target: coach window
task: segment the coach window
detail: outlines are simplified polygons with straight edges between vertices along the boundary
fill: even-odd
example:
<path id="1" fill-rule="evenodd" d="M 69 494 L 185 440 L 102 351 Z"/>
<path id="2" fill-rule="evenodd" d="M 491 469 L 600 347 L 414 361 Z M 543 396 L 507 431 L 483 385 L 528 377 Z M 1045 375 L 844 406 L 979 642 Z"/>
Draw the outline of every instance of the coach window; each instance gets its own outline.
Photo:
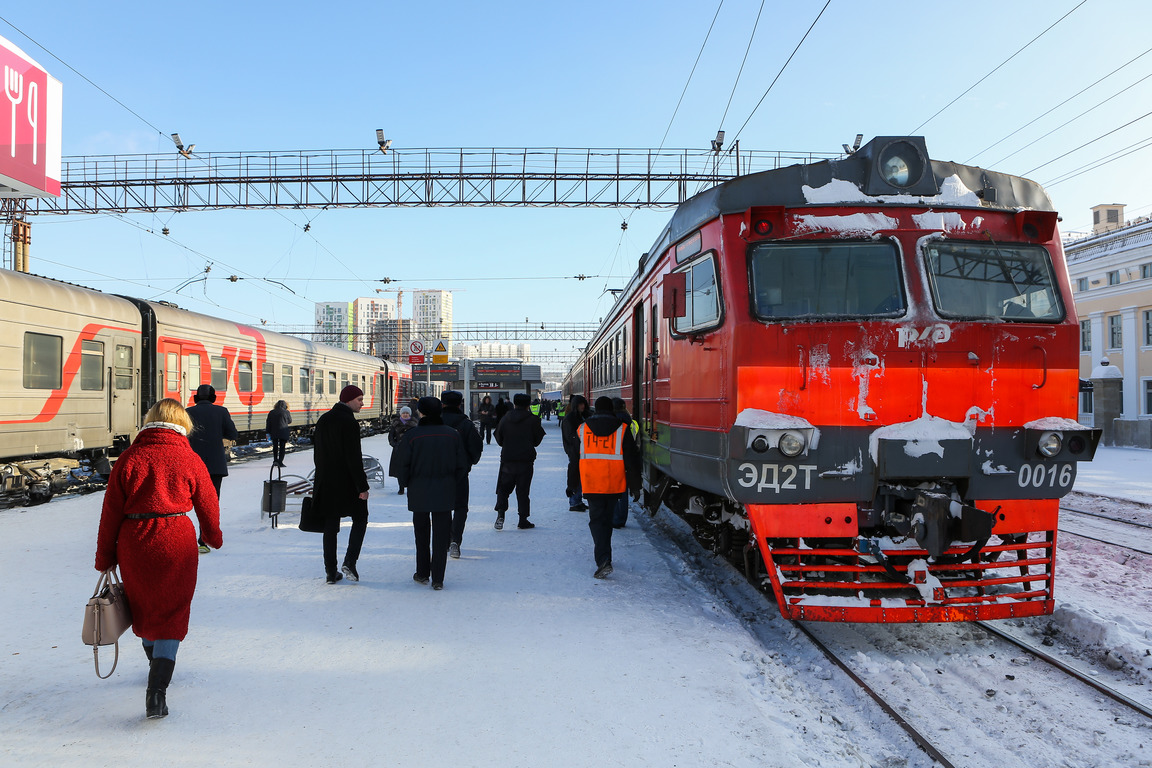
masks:
<path id="1" fill-rule="evenodd" d="M 310 370 L 304 366 L 299 369 L 299 390 L 301 394 L 306 396 L 309 392 Z"/>
<path id="2" fill-rule="evenodd" d="M 275 388 L 275 365 L 271 363 L 264 363 L 262 366 L 262 391 L 268 393 L 273 392 Z"/>
<path id="3" fill-rule="evenodd" d="M 252 392 L 254 389 L 253 376 L 253 363 L 249 360 L 242 360 L 238 362 L 238 379 L 237 383 L 239 392 Z"/>
<path id="4" fill-rule="evenodd" d="M 329 394 L 333 395 L 337 394 L 337 373 L 333 371 L 329 372 L 328 380 L 329 384 L 328 391 Z"/>
<path id="5" fill-rule="evenodd" d="M 133 389 L 133 348 L 128 345 L 115 345 L 114 361 L 115 389 L 120 390 Z"/>
<path id="6" fill-rule="evenodd" d="M 766 320 L 819 317 L 895 317 L 903 315 L 906 309 L 899 267 L 899 256 L 896 246 L 890 242 L 822 242 L 818 243 L 765 243 L 752 247 L 750 257 L 750 278 L 754 315 Z"/>
<path id="7" fill-rule="evenodd" d="M 191 354 L 187 356 L 186 375 L 189 389 L 193 391 L 199 387 L 201 383 L 201 377 L 200 373 L 201 367 L 201 356 L 198 354 Z"/>
<path id="8" fill-rule="evenodd" d="M 62 337 L 26 332 L 24 336 L 23 365 L 23 387 L 30 389 L 60 389 L 62 380 Z"/>
<path id="9" fill-rule="evenodd" d="M 313 388 L 314 394 L 318 394 L 320 395 L 324 394 L 324 373 L 322 369 L 314 369 L 313 372 L 314 379 L 313 380 Z"/>
<path id="10" fill-rule="evenodd" d="M 1012 321 L 1034 321 L 1057 322 L 1063 319 L 1064 311 L 1058 293 L 1050 255 L 1043 247 L 1026 245 L 952 240 L 932 240 L 923 247 L 931 291 L 937 310 L 942 317 L 988 317 Z"/>
<path id="11" fill-rule="evenodd" d="M 686 316 L 674 319 L 674 330 L 680 333 L 699 331 L 718 325 L 720 320 L 720 299 L 714 262 L 711 253 L 682 270 L 686 275 L 686 287 L 685 291 L 686 307 Z"/>
<path id="12" fill-rule="evenodd" d="M 341 376 L 340 386 L 341 392 L 348 384 L 348 373 L 342 373 Z"/>
<path id="13" fill-rule="evenodd" d="M 291 366 L 283 365 L 281 367 L 281 388 L 283 393 L 290 394 L 293 392 L 293 369 Z"/>
<path id="14" fill-rule="evenodd" d="M 210 357 L 211 369 L 211 386 L 218 392 L 227 392 L 228 375 L 227 360 L 223 357 Z"/>
<path id="15" fill-rule="evenodd" d="M 81 342 L 81 390 L 99 391 L 104 389 L 104 343 L 96 341 L 86 340 Z"/>

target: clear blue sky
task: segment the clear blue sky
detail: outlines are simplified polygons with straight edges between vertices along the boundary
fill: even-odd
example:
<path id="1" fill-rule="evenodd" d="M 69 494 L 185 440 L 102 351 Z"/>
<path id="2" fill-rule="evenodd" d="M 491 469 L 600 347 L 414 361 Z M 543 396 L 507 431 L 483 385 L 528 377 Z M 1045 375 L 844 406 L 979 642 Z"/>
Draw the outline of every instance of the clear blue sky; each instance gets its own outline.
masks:
<path id="1" fill-rule="evenodd" d="M 719 3 L 714 1 L 358 3 L 234 2 L 98 4 L 69 0 L 0 10 L 0 32 L 64 83 L 64 156 L 173 151 L 172 131 L 206 152 L 374 147 L 378 126 L 400 147 L 658 147 L 671 121 L 664 147 L 705 149 L 719 127 L 744 148 L 834 152 L 856 135 L 923 134 L 933 158 L 975 163 L 1047 183 L 1113 152 L 1151 142 L 1152 77 L 1049 136 L 1043 135 L 1152 72 L 1152 52 L 991 150 L 982 150 L 1151 47 L 1152 3 L 1137 0 L 997 0 L 964 2 L 832 2 L 758 110 L 752 111 L 825 2 L 766 3 L 738 86 L 722 121 L 761 3 L 757 0 L 725 0 L 674 121 L 672 116 Z M 213 278 L 238 270 L 288 282 L 299 294 L 218 279 L 164 297 L 192 309 L 251 323 L 311 323 L 313 301 L 345 301 L 371 292 L 361 279 L 398 278 L 400 288 L 463 288 L 455 297 L 456 321 L 594 321 L 611 306 L 604 288 L 622 286 L 669 216 L 661 211 L 458 208 L 259 212 L 234 211 L 131 216 L 132 223 L 106 216 L 37 217 L 33 223 L 33 271 L 108 291 L 154 298 L 215 262 Z M 1066 230 L 1087 230 L 1095 203 L 1127 203 L 1129 217 L 1152 213 L 1152 147 L 1049 188 Z M 481 281 L 462 278 L 579 274 L 614 275 L 594 280 Z M 1073 8 L 1072 14 L 940 114 L 933 115 Z M 78 76 L 56 56 L 138 113 L 142 121 Z M 347 278 L 347 282 L 300 282 L 300 278 Z"/>

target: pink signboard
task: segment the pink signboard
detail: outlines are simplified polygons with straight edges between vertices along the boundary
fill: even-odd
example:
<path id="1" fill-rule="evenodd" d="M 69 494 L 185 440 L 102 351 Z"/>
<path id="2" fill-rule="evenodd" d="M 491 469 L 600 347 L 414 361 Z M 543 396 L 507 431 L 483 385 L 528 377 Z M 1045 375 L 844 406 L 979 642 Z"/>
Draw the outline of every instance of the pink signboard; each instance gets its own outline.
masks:
<path id="1" fill-rule="evenodd" d="M 13 44 L 0 37 L 0 84 L 4 95 L 0 100 L 0 197 L 35 197 L 56 196 L 60 194 L 62 96 L 60 83 Z"/>

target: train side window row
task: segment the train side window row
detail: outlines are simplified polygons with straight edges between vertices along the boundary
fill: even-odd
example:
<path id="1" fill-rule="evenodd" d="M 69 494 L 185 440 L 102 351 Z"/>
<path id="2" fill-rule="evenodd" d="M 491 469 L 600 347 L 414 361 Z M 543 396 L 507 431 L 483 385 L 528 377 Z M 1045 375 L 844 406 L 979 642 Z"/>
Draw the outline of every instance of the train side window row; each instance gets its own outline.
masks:
<path id="1" fill-rule="evenodd" d="M 622 328 L 610 337 L 591 356 L 591 369 L 592 383 L 594 387 L 600 387 L 623 383 L 625 352 L 627 342 L 625 329 Z"/>

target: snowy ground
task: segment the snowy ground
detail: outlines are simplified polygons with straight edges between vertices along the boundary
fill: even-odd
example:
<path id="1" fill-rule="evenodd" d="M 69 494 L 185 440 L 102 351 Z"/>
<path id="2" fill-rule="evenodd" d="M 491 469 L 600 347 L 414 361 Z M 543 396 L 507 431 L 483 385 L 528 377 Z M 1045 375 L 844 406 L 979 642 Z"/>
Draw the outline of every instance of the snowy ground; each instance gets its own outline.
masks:
<path id="1" fill-rule="evenodd" d="M 633 520 L 614 536 L 614 575 L 596 581 L 585 515 L 567 511 L 557 422 L 551 421 L 533 484 L 535 530 L 491 529 L 498 452 L 493 444 L 472 475 L 472 511 L 460 561 L 450 561 L 443 592 L 416 585 L 409 513 L 392 480 L 370 498 L 371 521 L 360 565 L 361 583 L 324 584 L 318 535 L 296 531 L 292 513 L 273 531 L 259 513 L 261 483 L 267 476 L 268 459 L 234 467 L 223 488 L 224 549 L 203 557 L 190 634 L 180 650 L 166 720 L 143 719 L 146 661 L 133 637 L 125 635 L 119 668 L 109 681 L 95 679 L 89 649 L 78 640 L 82 607 L 97 577 L 92 565 L 101 495 L 62 499 L 40 507 L 0 512 L 3 539 L 0 575 L 9 584 L 10 620 L 0 625 L 0 752 L 4 766 L 176 765 L 377 766 L 442 765 L 475 766 L 927 766 L 931 762 L 790 627 L 769 610 L 755 617 L 756 593 L 728 584 L 744 598 L 720 597 L 712 580 L 697 575 L 709 558 L 682 554 L 663 537 L 667 524 Z M 1149 573 L 1114 554 L 1070 544 L 1064 536 L 1058 573 L 1060 613 L 1050 621 L 1093 660 L 1105 645 L 1134 657 L 1152 644 Z M 1082 471 L 1076 488 L 1117 493 L 1125 483 L 1152 502 L 1152 479 L 1138 460 L 1113 460 L 1113 450 L 1102 450 L 1094 467 Z M 365 440 L 365 451 L 387 463 L 388 443 L 381 437 Z M 289 471 L 311 468 L 310 453 L 288 456 Z M 947 667 L 939 672 L 951 680 L 973 676 L 973 669 Z M 1126 735 L 1125 753 L 1141 754 L 1142 745 Z M 879 651 L 872 664 L 893 664 Z"/>

